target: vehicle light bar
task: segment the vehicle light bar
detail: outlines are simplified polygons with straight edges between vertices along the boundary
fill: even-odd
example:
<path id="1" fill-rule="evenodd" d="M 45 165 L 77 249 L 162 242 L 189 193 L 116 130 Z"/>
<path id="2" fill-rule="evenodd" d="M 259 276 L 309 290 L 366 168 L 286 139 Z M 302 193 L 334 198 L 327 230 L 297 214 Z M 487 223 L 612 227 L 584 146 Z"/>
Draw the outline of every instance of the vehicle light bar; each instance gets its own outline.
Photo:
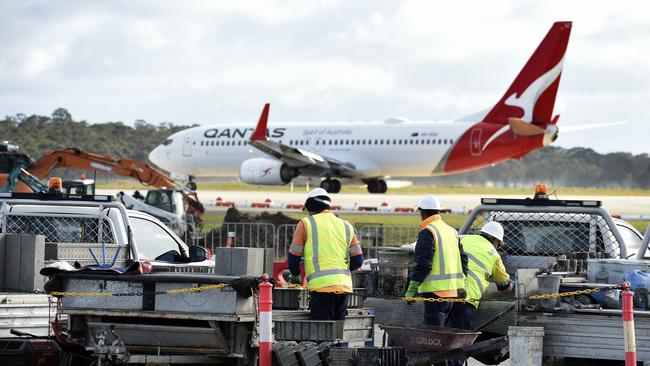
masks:
<path id="1" fill-rule="evenodd" d="M 533 199 L 529 198 L 523 199 L 511 199 L 489 198 L 482 198 L 480 203 L 487 205 L 511 205 L 534 206 L 545 206 L 568 207 L 570 206 L 575 207 L 601 207 L 603 201 L 593 200 L 562 200 L 540 199 Z"/>
<path id="2" fill-rule="evenodd" d="M 0 199 L 26 199 L 39 200 L 74 201 L 97 202 L 113 202 L 113 197 L 109 195 L 85 195 L 67 194 L 58 192 L 52 193 L 43 192 L 35 193 L 12 192 L 10 193 L 0 193 Z"/>

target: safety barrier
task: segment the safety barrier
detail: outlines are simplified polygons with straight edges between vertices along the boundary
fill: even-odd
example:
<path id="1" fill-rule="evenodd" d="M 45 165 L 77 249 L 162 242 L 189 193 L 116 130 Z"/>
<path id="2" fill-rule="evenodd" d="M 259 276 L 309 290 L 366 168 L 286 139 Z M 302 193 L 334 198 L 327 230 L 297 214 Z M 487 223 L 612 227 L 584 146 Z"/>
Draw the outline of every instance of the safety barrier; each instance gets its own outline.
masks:
<path id="1" fill-rule="evenodd" d="M 633 305 L 633 300 L 634 294 L 630 289 L 630 282 L 625 281 L 623 285 L 622 302 L 623 327 L 624 331 L 625 366 L 637 366 L 636 355 L 636 349 L 635 330 L 633 312 L 634 314 Z"/>
<path id="2" fill-rule="evenodd" d="M 259 366 L 272 366 L 272 302 L 272 291 L 273 285 L 269 283 L 269 278 L 267 274 L 263 274 L 263 281 L 259 286 L 259 332 L 260 336 L 259 345 Z"/>
<path id="3" fill-rule="evenodd" d="M 263 202 L 253 202 L 245 201 L 241 202 L 225 201 L 222 197 L 218 197 L 215 201 L 202 201 L 203 206 L 226 207 L 248 208 L 269 209 L 281 209 L 302 211 L 304 207 L 303 203 L 276 203 L 270 198 L 265 199 Z M 376 206 L 365 205 L 361 206 L 357 203 L 350 205 L 332 205 L 330 210 L 337 211 L 351 211 L 393 213 L 400 213 L 407 214 L 415 212 L 415 206 L 403 207 L 392 207 L 389 202 L 385 201 Z M 444 212 L 451 213 L 452 209 L 445 209 Z M 466 213 L 462 209 L 459 213 Z"/>

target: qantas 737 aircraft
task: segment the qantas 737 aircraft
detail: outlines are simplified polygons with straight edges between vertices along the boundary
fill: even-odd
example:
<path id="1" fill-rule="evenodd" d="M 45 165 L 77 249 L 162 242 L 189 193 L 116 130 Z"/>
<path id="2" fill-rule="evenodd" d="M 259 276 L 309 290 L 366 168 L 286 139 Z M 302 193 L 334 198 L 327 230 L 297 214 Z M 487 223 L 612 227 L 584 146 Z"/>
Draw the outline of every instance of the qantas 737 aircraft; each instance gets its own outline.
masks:
<path id="1" fill-rule="evenodd" d="M 340 179 L 364 181 L 370 193 L 384 193 L 388 189 L 384 177 L 446 175 L 478 169 L 510 159 L 519 159 L 534 150 L 548 145 L 556 139 L 558 134 L 557 123 L 559 116 L 552 114 L 572 22 L 556 22 L 501 99 L 490 109 L 474 116 L 455 121 L 416 122 L 394 117 L 378 122 L 286 123 L 275 123 L 267 129 L 269 104 L 265 105 L 255 130 L 245 125 L 224 124 L 195 127 L 175 133 L 150 153 L 149 158 L 152 162 L 171 172 L 197 176 L 230 176 L 238 174 L 245 183 L 275 185 L 286 184 L 299 175 L 322 178 L 321 187 L 332 193 L 340 192 Z"/>

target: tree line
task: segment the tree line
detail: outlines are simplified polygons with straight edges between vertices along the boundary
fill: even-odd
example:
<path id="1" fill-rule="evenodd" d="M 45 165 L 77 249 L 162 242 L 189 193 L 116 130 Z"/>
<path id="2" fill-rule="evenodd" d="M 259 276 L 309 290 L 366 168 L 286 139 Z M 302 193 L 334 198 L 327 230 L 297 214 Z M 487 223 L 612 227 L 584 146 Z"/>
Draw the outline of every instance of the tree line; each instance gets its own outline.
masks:
<path id="1" fill-rule="evenodd" d="M 646 153 L 637 155 L 625 152 L 602 154 L 587 148 L 576 148 L 546 147 L 527 155 L 521 160 L 513 160 L 484 169 L 467 173 L 443 177 L 426 178 L 426 181 L 442 184 L 492 184 L 504 186 L 525 186 L 542 181 L 558 186 L 578 187 L 631 188 L 650 188 L 650 156 Z M 89 123 L 85 120 L 75 121 L 70 113 L 64 108 L 58 108 L 49 116 L 45 116 L 17 114 L 0 120 L 0 138 L 19 145 L 23 151 L 35 159 L 52 150 L 75 147 L 87 151 L 119 158 L 130 158 L 146 162 L 148 153 L 172 134 L 192 126 L 174 124 L 166 122 L 155 125 L 142 120 L 136 120 L 132 126 L 119 121 L 102 123 Z"/>

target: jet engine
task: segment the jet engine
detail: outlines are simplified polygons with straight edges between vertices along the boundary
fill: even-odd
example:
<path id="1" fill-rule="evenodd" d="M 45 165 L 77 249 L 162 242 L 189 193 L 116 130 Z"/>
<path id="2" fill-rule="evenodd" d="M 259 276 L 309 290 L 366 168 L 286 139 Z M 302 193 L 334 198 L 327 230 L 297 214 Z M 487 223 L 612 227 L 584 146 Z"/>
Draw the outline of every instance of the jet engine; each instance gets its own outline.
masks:
<path id="1" fill-rule="evenodd" d="M 283 162 L 278 160 L 265 158 L 253 158 L 245 161 L 241 164 L 240 171 L 240 179 L 244 182 L 250 184 L 273 185 L 280 185 L 288 183 L 299 174 L 297 170 L 288 166 Z"/>

